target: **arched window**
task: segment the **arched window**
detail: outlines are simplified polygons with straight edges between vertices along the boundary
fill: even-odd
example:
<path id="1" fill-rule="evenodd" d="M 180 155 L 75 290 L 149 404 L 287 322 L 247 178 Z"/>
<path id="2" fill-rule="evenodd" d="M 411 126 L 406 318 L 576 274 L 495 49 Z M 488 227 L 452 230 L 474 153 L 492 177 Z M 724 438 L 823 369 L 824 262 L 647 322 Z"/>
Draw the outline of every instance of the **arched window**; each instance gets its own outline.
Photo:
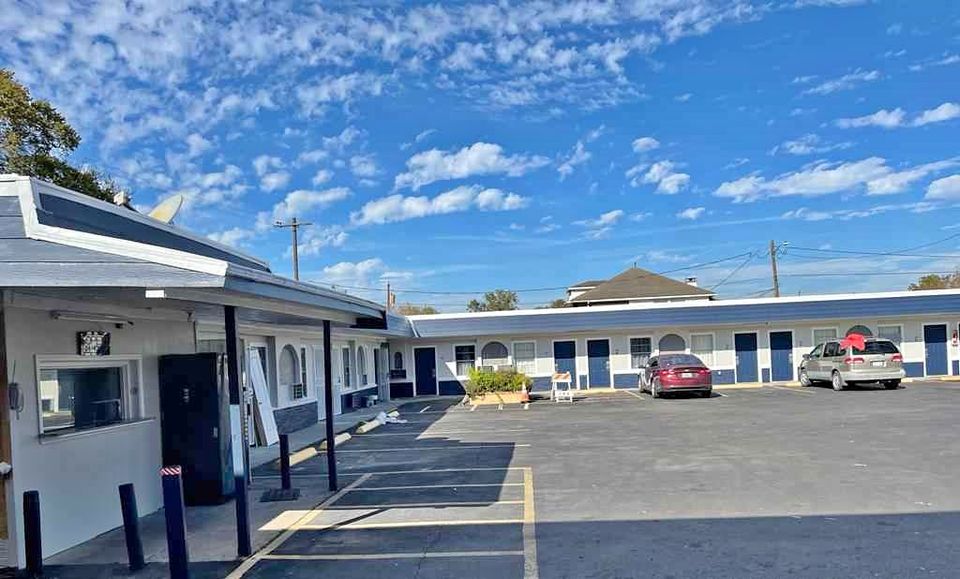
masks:
<path id="1" fill-rule="evenodd" d="M 686 348 L 685 340 L 681 336 L 674 334 L 668 334 L 659 339 L 659 349 L 661 354 L 668 353 L 680 353 L 685 352 Z"/>
<path id="2" fill-rule="evenodd" d="M 358 373 L 360 381 L 360 386 L 365 386 L 368 382 L 366 358 L 365 348 L 362 346 L 358 346 L 357 351 L 357 359 Z"/>
<path id="3" fill-rule="evenodd" d="M 508 363 L 508 358 L 509 356 L 507 347 L 502 343 L 494 341 L 486 344 L 481 351 L 482 361 L 484 365 L 504 365 Z"/>
<path id="4" fill-rule="evenodd" d="M 295 398 L 293 391 L 295 386 L 300 385 L 301 377 L 297 352 L 294 347 L 290 345 L 286 345 L 281 350 L 278 362 L 278 382 L 280 387 L 287 388 L 291 394 L 291 398 Z M 271 390 L 271 400 L 274 406 L 278 406 L 277 393 Z"/>
<path id="5" fill-rule="evenodd" d="M 866 337 L 872 337 L 873 335 L 872 331 L 867 327 L 863 325 L 855 325 L 848 330 L 845 335 L 848 336 L 852 334 L 858 334 L 862 335 Z"/>
<path id="6" fill-rule="evenodd" d="M 404 367 L 403 357 L 402 352 L 394 352 L 393 360 L 394 358 L 394 370 L 402 370 Z"/>

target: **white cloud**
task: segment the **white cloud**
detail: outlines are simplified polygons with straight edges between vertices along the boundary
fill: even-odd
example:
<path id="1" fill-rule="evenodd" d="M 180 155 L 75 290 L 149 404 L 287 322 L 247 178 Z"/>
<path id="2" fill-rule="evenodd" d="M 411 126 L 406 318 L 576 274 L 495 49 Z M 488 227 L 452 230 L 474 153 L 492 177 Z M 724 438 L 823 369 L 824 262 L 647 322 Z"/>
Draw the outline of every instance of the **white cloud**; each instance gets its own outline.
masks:
<path id="1" fill-rule="evenodd" d="M 372 258 L 357 262 L 340 262 L 334 265 L 323 268 L 321 280 L 316 280 L 325 284 L 358 287 L 365 288 L 380 284 L 381 277 L 386 271 L 386 266 L 380 258 Z"/>
<path id="2" fill-rule="evenodd" d="M 245 242 L 250 240 L 256 236 L 256 231 L 239 227 L 235 227 L 223 231 L 211 233 L 206 236 L 210 239 L 234 247 L 239 247 Z"/>
<path id="3" fill-rule="evenodd" d="M 284 168 L 285 164 L 279 157 L 266 155 L 260 155 L 253 160 L 252 164 L 258 177 L 262 177 L 273 169 L 280 169 Z"/>
<path id="4" fill-rule="evenodd" d="M 674 101 L 681 102 L 687 102 L 693 97 L 693 93 L 685 93 L 674 97 Z"/>
<path id="5" fill-rule="evenodd" d="M 734 181 L 722 183 L 713 194 L 718 197 L 729 198 L 738 203 L 754 201 L 769 197 L 796 196 L 816 196 L 848 192 L 864 191 L 869 195 L 882 195 L 902 192 L 917 181 L 929 175 L 958 164 L 958 158 L 921 165 L 897 172 L 887 164 L 885 158 L 871 157 L 860 161 L 839 163 L 817 162 L 798 171 L 786 173 L 769 180 L 757 174 L 750 175 Z"/>
<path id="6" fill-rule="evenodd" d="M 598 239 L 603 237 L 619 222 L 626 216 L 626 212 L 621 209 L 615 209 L 601 214 L 598 218 L 575 221 L 574 224 L 586 228 L 586 236 L 594 239 Z"/>
<path id="7" fill-rule="evenodd" d="M 960 201 L 960 174 L 957 174 L 933 181 L 928 187 L 926 192 L 925 199 L 951 201 Z"/>
<path id="8" fill-rule="evenodd" d="M 187 154 L 188 158 L 196 158 L 212 148 L 212 143 L 201 135 L 197 133 L 192 133 L 186 137 L 185 141 L 188 148 Z"/>
<path id="9" fill-rule="evenodd" d="M 399 174 L 395 180 L 395 188 L 411 187 L 414 191 L 425 185 L 438 181 L 466 178 L 476 176 L 495 174 L 504 174 L 513 178 L 548 164 L 550 160 L 545 157 L 533 155 L 504 155 L 501 145 L 482 142 L 477 142 L 456 152 L 449 152 L 433 149 L 415 154 L 406 162 L 407 172 Z"/>
<path id="10" fill-rule="evenodd" d="M 626 173 L 632 186 L 638 187 L 642 184 L 657 184 L 656 193 L 672 195 L 678 193 L 689 185 L 690 175 L 675 171 L 675 163 L 668 161 L 659 161 L 651 165 L 641 164 L 629 169 Z"/>
<path id="11" fill-rule="evenodd" d="M 372 155 L 355 155 L 350 158 L 350 164 L 351 172 L 356 176 L 362 178 L 370 178 L 376 176 L 379 172 L 375 159 Z"/>
<path id="12" fill-rule="evenodd" d="M 855 72 L 849 73 L 838 78 L 827 80 L 809 89 L 805 90 L 803 94 L 824 95 L 840 91 L 851 90 L 864 83 L 874 81 L 880 78 L 880 74 L 878 70 L 865 71 L 858 68 Z"/>
<path id="13" fill-rule="evenodd" d="M 331 247 L 342 247 L 350 236 L 342 228 L 334 226 L 326 227 L 313 226 L 305 229 L 298 247 L 298 251 L 301 256 L 315 256 L 320 254 L 322 250 Z"/>
<path id="14" fill-rule="evenodd" d="M 875 126 L 888 129 L 898 127 L 902 125 L 906 115 L 905 111 L 900 108 L 890 110 L 882 109 L 872 114 L 864 116 L 852 118 L 843 118 L 839 119 L 834 123 L 841 128 L 857 128 L 869 126 Z"/>
<path id="15" fill-rule="evenodd" d="M 586 150 L 583 141 L 577 141 L 576 145 L 569 155 L 558 167 L 561 181 L 574 172 L 576 166 L 587 162 L 592 156 L 590 152 Z"/>
<path id="16" fill-rule="evenodd" d="M 315 82 L 299 86 L 296 91 L 297 98 L 304 113 L 311 116 L 320 115 L 325 112 L 328 105 L 336 103 L 350 104 L 355 98 L 362 96 L 377 96 L 381 94 L 386 77 L 368 73 L 354 73 L 338 76 L 327 76 Z"/>
<path id="17" fill-rule="evenodd" d="M 877 205 L 850 209 L 811 209 L 804 207 L 788 211 L 781 215 L 781 218 L 787 220 L 818 221 L 835 220 L 846 221 L 871 217 L 877 215 L 894 212 L 926 213 L 936 209 L 936 204 L 924 201 L 910 203 Z"/>
<path id="18" fill-rule="evenodd" d="M 325 169 L 319 169 L 312 178 L 311 182 L 314 186 L 318 186 L 322 185 L 330 180 L 333 176 L 332 171 Z"/>
<path id="19" fill-rule="evenodd" d="M 951 120 L 960 117 L 960 104 L 950 102 L 946 102 L 933 109 L 923 111 L 912 123 L 915 126 L 919 126 Z"/>
<path id="20" fill-rule="evenodd" d="M 680 219 L 691 220 L 697 220 L 705 213 L 706 209 L 705 207 L 691 207 L 683 210 L 677 213 L 676 217 Z"/>
<path id="21" fill-rule="evenodd" d="M 277 221 L 286 221 L 294 217 L 304 221 L 304 216 L 317 209 L 325 207 L 350 196 L 350 190 L 344 187 L 338 187 L 321 191 L 303 190 L 297 190 L 290 193 L 280 202 L 274 205 L 272 212 L 260 212 L 257 217 L 257 228 L 261 230 L 269 229 Z"/>
<path id="22" fill-rule="evenodd" d="M 461 186 L 433 197 L 421 196 L 407 196 L 396 194 L 367 202 L 360 210 L 351 214 L 351 222 L 356 225 L 384 224 L 429 216 L 463 212 L 473 209 L 484 211 L 507 211 L 519 209 L 528 204 L 528 199 L 513 193 L 507 193 L 497 189 L 486 189 L 475 186 Z"/>
<path id="23" fill-rule="evenodd" d="M 799 155 L 821 154 L 829 151 L 846 149 L 852 146 L 851 142 L 830 143 L 826 143 L 817 134 L 806 134 L 794 140 L 789 140 L 771 149 L 770 154 L 775 155 L 781 152 L 801 156 Z"/>
<path id="24" fill-rule="evenodd" d="M 909 69 L 914 72 L 920 72 L 927 68 L 932 67 L 948 66 L 960 63 L 960 54 L 950 53 L 944 53 L 942 56 L 924 60 L 916 63 L 910 66 Z"/>
<path id="25" fill-rule="evenodd" d="M 632 146 L 635 153 L 644 153 L 656 149 L 660 147 L 660 143 L 656 138 L 646 136 L 638 138 L 633 141 Z"/>
<path id="26" fill-rule="evenodd" d="M 262 176 L 260 182 L 261 188 L 268 192 L 276 190 L 286 186 L 290 180 L 290 174 L 285 171 L 278 171 L 276 172 L 268 173 Z"/>
<path id="27" fill-rule="evenodd" d="M 860 117 L 839 119 L 834 123 L 841 128 L 858 128 L 870 126 L 875 126 L 889 129 L 908 126 L 919 126 L 948 121 L 960 117 L 960 104 L 949 102 L 945 102 L 932 109 L 925 110 L 916 115 L 912 120 L 908 120 L 906 112 L 900 108 L 892 110 L 882 109 L 872 114 Z"/>

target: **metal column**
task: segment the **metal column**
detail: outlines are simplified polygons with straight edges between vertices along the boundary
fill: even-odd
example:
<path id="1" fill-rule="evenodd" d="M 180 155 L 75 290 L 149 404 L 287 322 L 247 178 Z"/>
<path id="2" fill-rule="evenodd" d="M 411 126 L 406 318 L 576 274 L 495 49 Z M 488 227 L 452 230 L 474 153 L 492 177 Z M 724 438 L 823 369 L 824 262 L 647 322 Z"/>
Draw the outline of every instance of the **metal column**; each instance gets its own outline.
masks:
<path id="1" fill-rule="evenodd" d="M 323 320 L 323 326 L 324 334 L 323 339 L 324 361 L 324 381 L 325 403 L 326 449 L 328 469 L 329 490 L 334 491 L 338 490 L 335 448 L 334 417 L 333 391 L 332 384 L 332 359 L 331 324 L 330 320 Z"/>
<path id="2" fill-rule="evenodd" d="M 239 361 L 236 308 L 228 305 L 224 307 L 224 322 L 226 337 L 227 369 L 229 391 L 231 442 L 231 447 L 235 484 L 235 499 L 237 526 L 237 546 L 239 556 L 246 557 L 252 554 L 245 457 L 246 442 L 242 422 Z"/>

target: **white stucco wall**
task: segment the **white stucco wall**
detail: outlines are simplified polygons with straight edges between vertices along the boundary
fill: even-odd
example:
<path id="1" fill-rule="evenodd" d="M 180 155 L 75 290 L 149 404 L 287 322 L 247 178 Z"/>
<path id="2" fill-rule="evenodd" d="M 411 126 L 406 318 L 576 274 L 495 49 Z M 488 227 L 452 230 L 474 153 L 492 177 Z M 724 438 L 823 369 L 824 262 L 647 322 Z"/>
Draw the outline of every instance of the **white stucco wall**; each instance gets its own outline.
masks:
<path id="1" fill-rule="evenodd" d="M 5 310 L 8 364 L 16 364 L 16 377 L 24 395 L 24 408 L 18 417 L 11 412 L 13 475 L 13 490 L 8 507 L 11 541 L 11 556 L 23 561 L 23 546 L 18 539 L 22 534 L 22 492 L 37 489 L 41 497 L 43 554 L 48 556 L 98 535 L 122 524 L 117 487 L 130 481 L 135 484 L 141 516 L 155 511 L 162 506 L 159 470 L 161 463 L 158 375 L 158 355 L 195 352 L 194 327 L 189 322 L 134 320 L 135 324 L 119 330 L 111 324 L 53 320 L 48 310 L 30 310 L 7 306 Z M 76 355 L 76 333 L 88 330 L 110 331 L 112 354 L 142 354 L 142 389 L 146 417 L 154 420 L 56 440 L 40 439 L 35 358 L 37 354 Z"/>

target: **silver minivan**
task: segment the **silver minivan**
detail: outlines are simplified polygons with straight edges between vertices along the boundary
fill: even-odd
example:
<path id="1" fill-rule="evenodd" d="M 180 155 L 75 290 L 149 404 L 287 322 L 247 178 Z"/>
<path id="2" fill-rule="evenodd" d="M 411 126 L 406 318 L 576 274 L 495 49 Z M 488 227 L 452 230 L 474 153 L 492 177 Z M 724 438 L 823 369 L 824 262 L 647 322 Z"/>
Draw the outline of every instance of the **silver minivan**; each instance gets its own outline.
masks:
<path id="1" fill-rule="evenodd" d="M 905 375 L 902 354 L 894 343 L 890 340 L 866 338 L 863 350 L 854 346 L 842 347 L 839 339 L 818 344 L 809 354 L 805 354 L 798 373 L 802 386 L 809 386 L 818 381 L 829 382 L 835 390 L 843 390 L 845 386 L 863 383 L 881 383 L 888 389 L 897 389 Z"/>

